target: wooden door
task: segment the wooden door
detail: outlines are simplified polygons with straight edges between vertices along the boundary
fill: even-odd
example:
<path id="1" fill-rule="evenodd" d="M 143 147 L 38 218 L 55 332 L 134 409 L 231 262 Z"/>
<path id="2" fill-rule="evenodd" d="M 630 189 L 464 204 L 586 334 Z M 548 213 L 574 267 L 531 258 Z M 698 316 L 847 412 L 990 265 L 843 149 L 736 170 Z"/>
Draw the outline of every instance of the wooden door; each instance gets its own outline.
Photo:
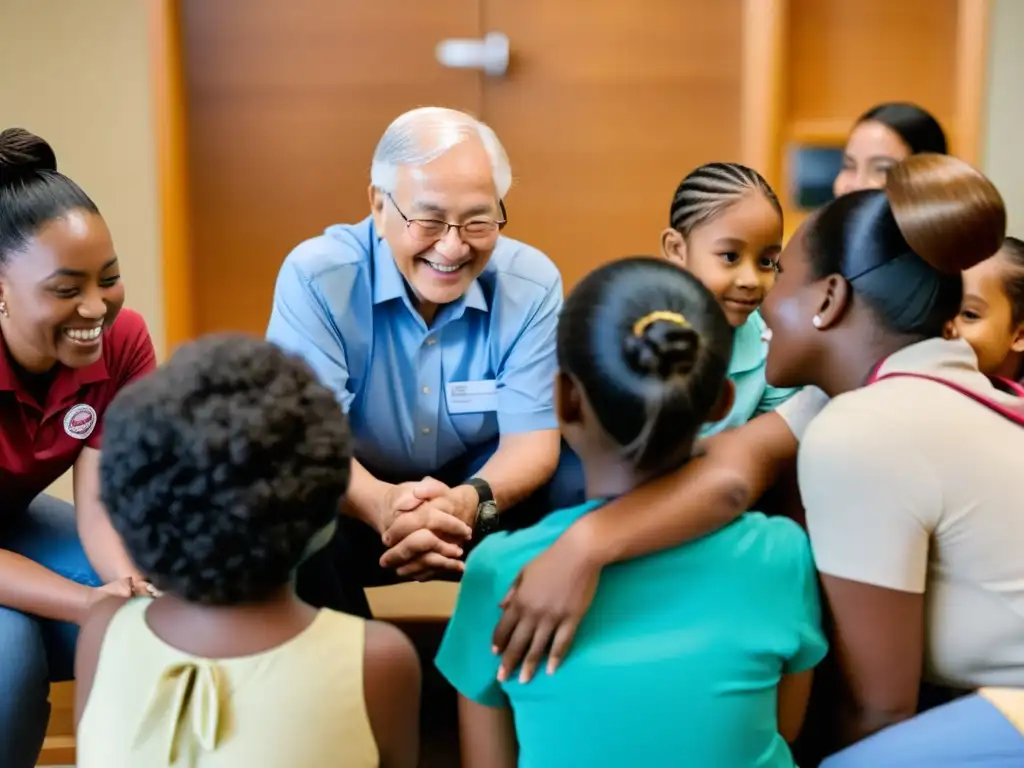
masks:
<path id="1" fill-rule="evenodd" d="M 197 333 L 228 329 L 264 332 L 279 264 L 292 247 L 334 222 L 355 222 L 367 214 L 368 165 L 376 142 L 389 121 L 415 105 L 436 104 L 466 109 L 492 124 L 508 148 L 516 181 L 508 200 L 509 234 L 543 249 L 559 264 L 568 286 L 599 263 L 631 253 L 654 253 L 675 187 L 683 174 L 703 161 L 739 159 L 742 0 L 589 0 L 585 6 L 541 0 L 454 0 L 426 5 L 405 0 L 290 0 L 182 0 L 183 42 L 188 103 L 192 235 L 193 330 Z M 447 37 L 478 37 L 490 30 L 504 31 L 511 38 L 512 62 L 508 75 L 494 79 L 475 71 L 445 69 L 435 61 L 434 46 Z"/>
<path id="2" fill-rule="evenodd" d="M 182 42 L 188 114 L 189 175 L 192 242 L 192 328 L 196 334 L 228 329 L 263 334 L 269 315 L 274 282 L 282 260 L 295 245 L 333 223 L 358 221 L 368 214 L 369 163 L 377 141 L 389 122 L 404 111 L 420 105 L 441 104 L 480 113 L 481 79 L 476 72 L 444 69 L 435 63 L 434 46 L 445 37 L 477 37 L 480 33 L 480 0 L 446 0 L 442 3 L 418 3 L 399 0 L 182 0 Z"/>
<path id="3" fill-rule="evenodd" d="M 510 154 L 515 183 L 508 197 L 509 234 L 544 250 L 560 266 L 567 288 L 598 264 L 627 255 L 657 253 L 659 233 L 668 224 L 670 203 L 676 186 L 687 172 L 707 161 L 740 161 L 740 136 L 743 0 L 589 0 L 585 4 L 547 0 L 484 0 L 487 27 L 509 35 L 512 55 L 510 72 L 503 78 L 485 81 L 482 116 L 494 127 Z"/>

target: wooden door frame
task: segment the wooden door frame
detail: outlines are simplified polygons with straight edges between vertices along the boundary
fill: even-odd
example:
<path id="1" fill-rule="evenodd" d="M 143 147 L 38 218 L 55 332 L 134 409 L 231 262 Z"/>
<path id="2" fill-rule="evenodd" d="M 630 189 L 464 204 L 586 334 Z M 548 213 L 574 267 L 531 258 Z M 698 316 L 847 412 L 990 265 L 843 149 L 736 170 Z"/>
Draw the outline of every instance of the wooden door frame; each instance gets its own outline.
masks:
<path id="1" fill-rule="evenodd" d="M 161 236 L 161 266 L 165 335 L 165 354 L 193 336 L 195 328 L 191 287 L 193 275 L 188 178 L 188 122 L 181 20 L 181 0 L 148 0 L 151 81 L 156 139 Z M 759 170 L 777 191 L 786 183 L 783 162 L 785 118 L 789 0 L 742 0 L 742 58 L 740 161 Z M 985 126 L 984 115 L 987 82 L 991 0 L 958 0 L 955 95 L 956 121 L 953 132 L 954 153 L 974 165 L 980 163 Z M 849 125 L 816 126 L 815 135 L 843 140 Z"/>
<path id="2" fill-rule="evenodd" d="M 163 354 L 168 355 L 177 346 L 193 337 L 195 324 L 191 299 L 192 293 L 191 215 L 188 184 L 188 138 L 187 96 L 185 85 L 180 0 L 147 0 L 152 102 L 156 147 L 158 180 L 161 269 L 165 338 Z"/>

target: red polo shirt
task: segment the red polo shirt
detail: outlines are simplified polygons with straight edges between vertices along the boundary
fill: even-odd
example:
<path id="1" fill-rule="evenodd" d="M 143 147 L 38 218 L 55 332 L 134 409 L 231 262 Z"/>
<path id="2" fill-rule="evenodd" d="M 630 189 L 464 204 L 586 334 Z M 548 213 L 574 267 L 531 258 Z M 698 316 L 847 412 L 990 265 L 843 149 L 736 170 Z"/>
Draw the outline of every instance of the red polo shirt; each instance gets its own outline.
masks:
<path id="1" fill-rule="evenodd" d="M 72 467 L 84 447 L 99 449 L 102 435 L 102 418 L 107 407 L 118 391 L 128 383 L 155 369 L 156 363 L 154 347 L 143 318 L 134 311 L 122 309 L 112 326 L 105 332 L 102 356 L 91 365 L 76 369 L 60 366 L 51 383 L 44 403 L 40 403 L 23 386 L 13 368 L 5 346 L 0 337 L 0 513 L 22 510 L 29 502 Z"/>

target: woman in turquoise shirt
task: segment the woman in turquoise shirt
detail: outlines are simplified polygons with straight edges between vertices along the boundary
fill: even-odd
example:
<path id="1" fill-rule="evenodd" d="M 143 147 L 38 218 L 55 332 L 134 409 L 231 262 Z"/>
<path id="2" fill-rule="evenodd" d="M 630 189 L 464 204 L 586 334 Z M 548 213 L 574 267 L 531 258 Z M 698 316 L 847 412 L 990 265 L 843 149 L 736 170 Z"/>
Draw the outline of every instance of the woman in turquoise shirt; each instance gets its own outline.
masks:
<path id="1" fill-rule="evenodd" d="M 568 298 L 558 326 L 557 410 L 563 437 L 583 461 L 588 501 L 581 506 L 555 512 L 530 529 L 488 536 L 469 557 L 456 609 L 437 657 L 437 666 L 459 692 L 465 765 L 498 768 L 510 766 L 654 766 L 687 764 L 723 768 L 794 766 L 786 741 L 796 737 L 804 716 L 813 668 L 827 652 L 820 624 L 815 571 L 806 534 L 791 520 L 750 513 L 701 540 L 604 570 L 592 608 L 579 626 L 573 653 L 555 675 L 541 675 L 528 685 L 499 673 L 500 657 L 491 651 L 491 634 L 500 614 L 499 603 L 524 565 L 550 546 L 571 524 L 608 501 L 686 463 L 703 423 L 729 411 L 733 389 L 726 377 L 734 332 L 715 299 L 693 276 L 661 259 L 639 257 L 608 264 L 585 278 Z"/>
<path id="2" fill-rule="evenodd" d="M 763 339 L 766 327 L 757 309 L 774 284 L 783 235 L 783 218 L 781 206 L 773 190 L 757 171 L 736 163 L 710 163 L 696 169 L 686 176 L 676 189 L 670 209 L 670 224 L 661 235 L 662 254 L 697 277 L 714 295 L 723 309 L 730 324 L 736 329 L 728 373 L 736 392 L 734 405 L 726 418 L 706 424 L 701 433 L 702 438 L 744 424 L 756 415 L 772 411 L 797 391 L 775 388 L 766 384 L 764 371 L 768 345 Z"/>

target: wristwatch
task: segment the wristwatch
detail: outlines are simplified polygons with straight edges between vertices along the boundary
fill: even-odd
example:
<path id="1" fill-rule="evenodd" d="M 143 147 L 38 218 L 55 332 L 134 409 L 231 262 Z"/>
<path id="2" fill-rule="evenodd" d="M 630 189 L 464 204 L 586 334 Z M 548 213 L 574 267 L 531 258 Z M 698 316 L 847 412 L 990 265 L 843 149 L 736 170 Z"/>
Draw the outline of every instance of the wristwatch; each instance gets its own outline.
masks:
<path id="1" fill-rule="evenodd" d="M 488 482 L 481 477 L 472 477 L 463 483 L 477 490 L 478 498 L 477 516 L 473 527 L 475 536 L 481 538 L 497 530 L 499 526 L 499 510 L 494 498 L 493 492 Z"/>

